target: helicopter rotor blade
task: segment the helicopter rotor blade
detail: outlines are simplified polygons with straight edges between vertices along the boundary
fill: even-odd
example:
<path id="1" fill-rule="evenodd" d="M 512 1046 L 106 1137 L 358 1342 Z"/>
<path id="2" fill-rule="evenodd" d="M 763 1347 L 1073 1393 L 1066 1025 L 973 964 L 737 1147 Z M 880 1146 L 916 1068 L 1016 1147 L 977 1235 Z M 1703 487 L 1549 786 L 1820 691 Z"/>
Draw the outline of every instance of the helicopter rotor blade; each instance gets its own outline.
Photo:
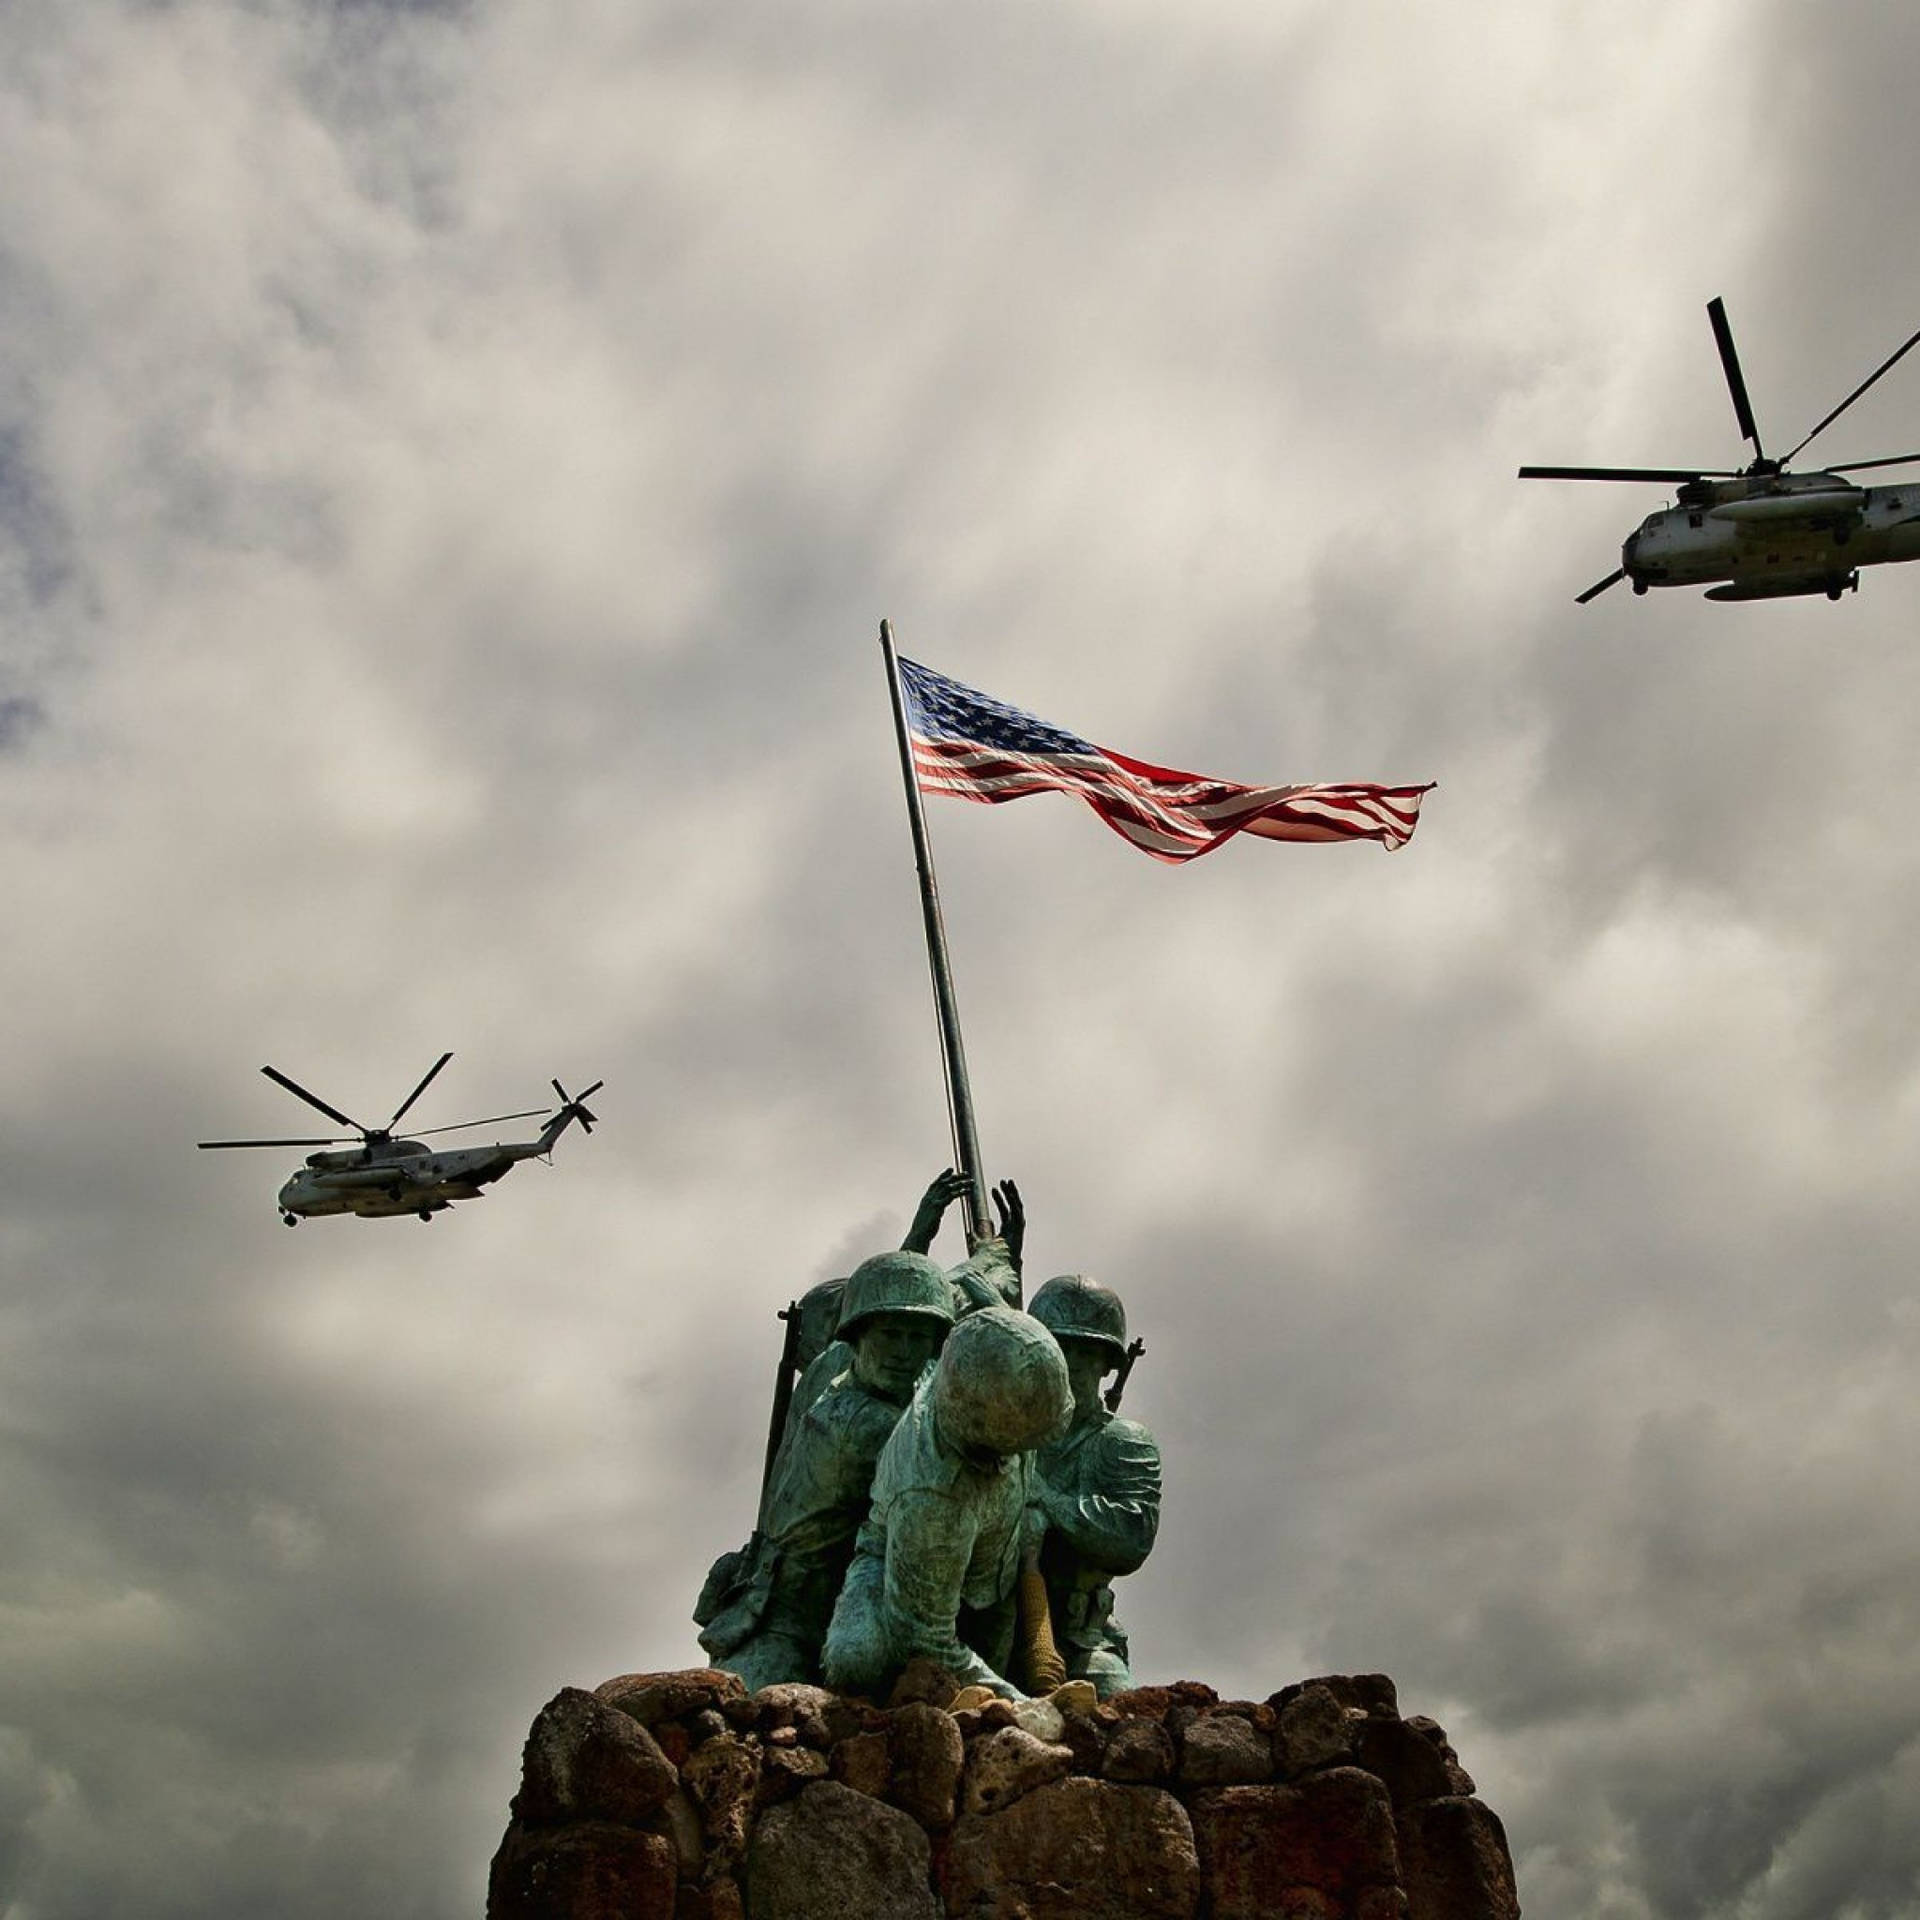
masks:
<path id="1" fill-rule="evenodd" d="M 1625 569 L 1621 567 L 1576 596 L 1576 604 L 1584 605 L 1627 577 Z"/>
<path id="2" fill-rule="evenodd" d="M 1783 465 L 1794 457 L 1870 388 L 1920 341 L 1920 330 L 1910 337 L 1864 381 L 1810 431 L 1785 457 Z M 1896 462 L 1855 463 L 1856 467 L 1880 464 L 1896 464 Z"/>
<path id="3" fill-rule="evenodd" d="M 1822 470 L 1834 473 L 1848 473 L 1920 462 L 1920 454 L 1897 456 L 1827 466 Z"/>
<path id="4" fill-rule="evenodd" d="M 1713 477 L 1734 477 L 1732 470 L 1603 467 L 1539 466 L 1520 466 L 1517 477 L 1527 479 L 1585 480 L 1603 481 L 1687 483 Z"/>
<path id="5" fill-rule="evenodd" d="M 344 1126 L 354 1130 L 355 1134 L 364 1136 L 367 1130 L 361 1127 L 359 1123 L 319 1098 L 272 1066 L 262 1066 L 262 1073 L 308 1104 Z"/>
<path id="6" fill-rule="evenodd" d="M 399 1107 L 381 1131 L 389 1134 L 399 1123 L 402 1117 L 413 1105 L 453 1056 L 450 1050 L 443 1054 Z"/>
<path id="7" fill-rule="evenodd" d="M 1765 459 L 1722 299 L 1716 296 L 1708 305 L 1708 313 L 1742 435 L 1751 442 L 1757 462 Z"/>
<path id="8" fill-rule="evenodd" d="M 327 1136 L 323 1137 L 208 1141 L 196 1143 L 200 1149 L 213 1149 L 267 1147 L 305 1147 L 329 1145 L 359 1136 Z"/>
<path id="9" fill-rule="evenodd" d="M 524 1118 L 543 1117 L 550 1109 L 537 1109 L 505 1114 L 419 1131 L 410 1137 L 424 1138 L 443 1133 L 493 1125 Z"/>

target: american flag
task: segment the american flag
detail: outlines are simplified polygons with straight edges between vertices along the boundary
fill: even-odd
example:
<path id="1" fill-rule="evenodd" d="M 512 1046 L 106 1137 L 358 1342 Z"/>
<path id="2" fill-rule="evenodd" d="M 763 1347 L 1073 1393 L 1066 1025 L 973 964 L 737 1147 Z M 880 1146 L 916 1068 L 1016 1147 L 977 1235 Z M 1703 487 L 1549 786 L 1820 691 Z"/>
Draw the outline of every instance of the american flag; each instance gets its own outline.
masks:
<path id="1" fill-rule="evenodd" d="M 1044 791 L 1066 792 L 1084 799 L 1113 830 L 1155 858 L 1175 864 L 1198 857 L 1242 831 L 1272 839 L 1307 843 L 1372 839 L 1391 850 L 1405 844 L 1415 829 L 1420 801 L 1432 785 L 1393 787 L 1358 784 L 1253 787 L 1150 765 L 1096 745 L 902 657 L 898 663 L 920 790 L 993 804 Z"/>

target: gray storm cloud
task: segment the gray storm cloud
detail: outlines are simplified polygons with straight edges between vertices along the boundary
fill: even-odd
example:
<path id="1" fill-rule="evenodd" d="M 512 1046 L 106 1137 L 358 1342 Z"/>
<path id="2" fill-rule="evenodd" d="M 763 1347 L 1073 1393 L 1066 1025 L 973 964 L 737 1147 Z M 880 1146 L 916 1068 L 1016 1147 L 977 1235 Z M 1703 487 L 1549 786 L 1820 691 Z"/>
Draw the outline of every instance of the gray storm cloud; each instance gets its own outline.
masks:
<path id="1" fill-rule="evenodd" d="M 1911 26 L 1873 7 L 1482 8 L 1470 23 L 1371 5 L 741 9 L 25 1 L 0 30 L 0 840 L 8 893 L 0 1118 L 0 1914 L 34 1920 L 476 1911 L 530 1716 L 559 1686 L 696 1658 L 688 1609 L 704 1568 L 749 1526 L 780 1304 L 893 1238 L 948 1149 L 876 625 L 942 670 L 1129 754 L 1242 779 L 1439 781 L 1405 851 L 1235 845 L 1177 872 L 1142 860 L 1065 799 L 932 818 L 988 1160 L 1028 1195 L 1031 1270 L 1098 1273 L 1149 1343 L 1128 1395 L 1167 1456 L 1163 1541 L 1123 1597 L 1142 1672 L 1259 1696 L 1313 1670 L 1383 1668 L 1448 1728 L 1513 1837 L 1528 1911 L 1638 1920 L 1892 1920 L 1918 1901 L 1915 1439 L 1913 938 L 1911 570 L 1875 570 L 1846 602 L 1723 608 L 1680 593 L 1571 605 L 1654 501 L 1632 488 L 1519 487 L 1521 461 L 1733 463 L 1739 443 L 1701 308 L 1724 293 L 1769 443 L 1788 444 L 1920 322 L 1909 223 Z M 605 1077 L 601 1127 L 439 1221 L 276 1223 L 288 1153 L 195 1155 L 194 1139 L 303 1131 L 314 1117 L 256 1073 L 270 1061 L 354 1114 L 383 1113 L 449 1047 L 428 1125 Z M 1916 451 L 1917 375 L 1901 368 L 1816 450 L 1837 459 Z"/>

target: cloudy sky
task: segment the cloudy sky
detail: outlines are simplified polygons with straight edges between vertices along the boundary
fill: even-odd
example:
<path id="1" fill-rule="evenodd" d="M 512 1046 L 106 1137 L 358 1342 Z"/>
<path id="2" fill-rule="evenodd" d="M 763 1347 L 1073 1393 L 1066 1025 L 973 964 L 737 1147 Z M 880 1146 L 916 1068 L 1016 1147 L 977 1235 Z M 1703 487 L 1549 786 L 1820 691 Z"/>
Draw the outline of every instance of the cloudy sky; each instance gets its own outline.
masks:
<path id="1" fill-rule="evenodd" d="M 1162 1544 L 1123 1596 L 1141 1673 L 1258 1697 L 1312 1671 L 1382 1669 L 1449 1730 L 1511 1834 L 1528 1912 L 1620 1920 L 1873 1920 L 1920 1911 L 1920 1539 L 1914 979 L 1920 569 L 1868 572 L 1857 597 L 1725 608 L 1679 592 L 1575 604 L 1659 489 L 1517 485 L 1521 461 L 1734 465 L 1742 452 L 1702 308 L 1725 296 L 1768 444 L 1787 446 L 1920 322 L 1912 93 L 1920 26 L 1892 6 L 1495 0 L 1465 11 L 1324 0 L 915 5 L 476 0 L 470 5 L 11 0 L 0 26 L 0 1578 L 0 1912 L 9 1920 L 475 1915 L 531 1715 L 558 1687 L 697 1659 L 687 1610 L 709 1560 L 750 1526 L 781 1303 L 892 1239 L 948 1151 L 906 832 L 876 639 L 1128 753 L 1250 780 L 1439 781 L 1406 851 L 1237 844 L 1179 871 L 1149 863 L 1064 799 L 932 817 L 989 1168 L 1026 1189 L 1032 1274 L 1084 1268 L 1119 1287 L 1150 1347 L 1129 1394 L 1168 1462 Z M 261 1063 L 376 1121 L 451 1047 L 419 1124 L 499 1112 L 604 1075 L 600 1129 L 434 1223 L 276 1220 L 289 1153 L 197 1155 L 195 1139 L 315 1130 Z M 1849 459 L 1920 449 L 1920 364 L 1899 369 L 1815 450 Z"/>

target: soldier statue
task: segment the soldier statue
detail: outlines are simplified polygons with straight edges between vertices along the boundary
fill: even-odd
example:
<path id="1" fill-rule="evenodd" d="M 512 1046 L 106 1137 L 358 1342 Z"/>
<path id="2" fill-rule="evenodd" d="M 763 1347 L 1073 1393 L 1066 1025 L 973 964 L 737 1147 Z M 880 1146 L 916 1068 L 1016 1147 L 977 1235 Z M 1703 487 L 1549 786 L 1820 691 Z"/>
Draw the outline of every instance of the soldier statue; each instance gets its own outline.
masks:
<path id="1" fill-rule="evenodd" d="M 1070 1678 L 1091 1680 L 1102 1699 L 1131 1686 L 1126 1633 L 1113 1615 L 1112 1578 L 1137 1570 L 1153 1547 L 1159 1516 L 1162 1470 L 1157 1445 L 1145 1425 L 1116 1415 L 1101 1398 L 1104 1375 L 1129 1364 L 1125 1314 L 1118 1294 L 1082 1275 L 1065 1275 L 1049 1280 L 1032 1298 L 1031 1313 L 1054 1334 L 1064 1356 L 1073 1396 L 1072 1422 L 1065 1434 L 1039 1449 L 1032 1460 L 1031 1500 L 1045 1531 L 1039 1554 L 1054 1639 Z"/>
<path id="2" fill-rule="evenodd" d="M 1067 1365 L 1053 1336 L 1035 1317 L 1000 1305 L 972 1313 L 954 1328 L 881 1452 L 872 1485 L 872 1503 L 827 1632 L 821 1664 L 826 1685 L 881 1698 L 909 1659 L 923 1655 L 957 1677 L 1009 1699 L 1022 1697 L 1008 1674 L 1016 1637 L 1016 1595 L 1028 1522 L 1027 1453 L 1064 1433 L 1072 1405 Z"/>
<path id="3" fill-rule="evenodd" d="M 1025 1219 L 1011 1181 L 996 1190 L 1003 1235 L 980 1241 L 967 1263 L 949 1274 L 926 1254 L 943 1213 L 965 1186 L 948 1173 L 929 1186 L 904 1249 L 865 1260 L 849 1279 L 814 1289 L 799 1308 L 798 1339 L 805 1343 L 809 1307 L 818 1319 L 821 1296 L 836 1288 L 838 1319 L 834 1340 L 810 1360 L 795 1392 L 763 1492 L 760 1525 L 747 1547 L 716 1562 L 695 1611 L 702 1646 L 716 1665 L 739 1675 L 752 1690 L 780 1682 L 817 1680 L 820 1646 L 868 1504 L 875 1463 L 915 1386 L 959 1313 L 999 1302 L 1020 1284 L 1014 1262 Z"/>

